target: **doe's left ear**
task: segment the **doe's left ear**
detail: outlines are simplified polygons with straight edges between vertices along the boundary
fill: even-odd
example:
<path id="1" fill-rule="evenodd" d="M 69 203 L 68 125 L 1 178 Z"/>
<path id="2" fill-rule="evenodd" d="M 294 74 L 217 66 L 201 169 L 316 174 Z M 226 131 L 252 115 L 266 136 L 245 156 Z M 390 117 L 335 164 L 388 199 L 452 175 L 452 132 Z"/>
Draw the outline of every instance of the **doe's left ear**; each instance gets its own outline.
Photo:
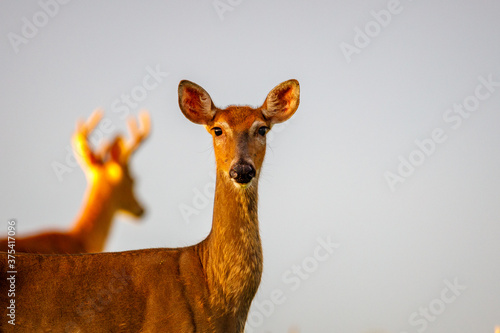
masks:
<path id="1" fill-rule="evenodd" d="M 283 82 L 271 90 L 271 91 L 268 95 L 262 107 L 262 111 L 265 118 L 271 121 L 272 124 L 286 121 L 293 115 L 299 106 L 300 96 L 300 89 L 299 82 L 294 79 Z"/>

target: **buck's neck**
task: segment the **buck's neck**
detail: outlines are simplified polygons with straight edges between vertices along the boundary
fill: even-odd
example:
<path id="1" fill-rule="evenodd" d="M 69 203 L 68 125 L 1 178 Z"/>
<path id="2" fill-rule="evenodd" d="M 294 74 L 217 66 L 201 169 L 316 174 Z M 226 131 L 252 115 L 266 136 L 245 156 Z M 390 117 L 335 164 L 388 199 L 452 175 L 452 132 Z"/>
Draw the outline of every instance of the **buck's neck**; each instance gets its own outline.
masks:
<path id="1" fill-rule="evenodd" d="M 217 171 L 212 231 L 204 243 L 203 259 L 206 269 L 209 286 L 212 291 L 212 302 L 232 311 L 242 311 L 246 313 L 260 282 L 263 263 L 261 242 L 259 233 L 257 207 L 258 195 L 258 174 L 252 181 L 251 185 L 244 189 L 236 186 L 223 172 Z"/>
<path id="2" fill-rule="evenodd" d="M 77 219 L 71 232 L 74 236 L 80 240 L 87 252 L 102 252 L 110 230 L 111 224 L 115 211 L 113 205 L 110 201 L 111 193 L 112 189 L 108 186 L 103 186 L 97 183 L 99 181 L 94 181 L 87 186 L 84 202 Z"/>

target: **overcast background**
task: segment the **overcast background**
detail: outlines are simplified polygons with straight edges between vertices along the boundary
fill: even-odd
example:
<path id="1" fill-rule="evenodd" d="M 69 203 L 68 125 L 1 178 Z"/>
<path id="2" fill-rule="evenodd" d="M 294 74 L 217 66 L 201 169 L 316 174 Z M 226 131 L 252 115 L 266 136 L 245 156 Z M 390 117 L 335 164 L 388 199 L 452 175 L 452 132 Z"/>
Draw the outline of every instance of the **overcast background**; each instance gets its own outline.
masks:
<path id="1" fill-rule="evenodd" d="M 211 226 L 214 162 L 211 138 L 204 128 L 187 121 L 177 106 L 177 84 L 185 78 L 204 86 L 218 107 L 234 104 L 261 105 L 270 89 L 281 82 L 295 77 L 301 84 L 301 103 L 293 118 L 268 135 L 268 151 L 260 181 L 259 214 L 265 261 L 263 279 L 247 323 L 247 332 L 286 332 L 293 326 L 303 332 L 377 333 L 452 332 L 456 333 L 491 332 L 500 324 L 500 112 L 500 3 L 495 1 L 408 1 L 266 1 L 262 0 L 112 1 L 0 1 L 0 107 L 1 111 L 0 134 L 0 216 L 6 225 L 8 218 L 17 218 L 19 235 L 50 228 L 68 229 L 81 206 L 86 183 L 80 168 L 67 166 L 68 148 L 75 121 L 102 106 L 116 133 L 125 130 L 124 113 L 136 114 L 141 107 L 150 110 L 153 123 L 152 135 L 133 158 L 131 169 L 137 180 L 137 194 L 149 211 L 140 225 L 123 216 L 116 218 L 108 244 L 107 251 L 191 245 L 205 238 Z M 318 246 L 326 242 L 337 244 L 330 252 Z M 121 98 L 125 95 L 131 96 L 130 108 Z M 66 165 L 64 174 L 53 167 Z M 146 77 L 156 71 L 156 81 Z"/>

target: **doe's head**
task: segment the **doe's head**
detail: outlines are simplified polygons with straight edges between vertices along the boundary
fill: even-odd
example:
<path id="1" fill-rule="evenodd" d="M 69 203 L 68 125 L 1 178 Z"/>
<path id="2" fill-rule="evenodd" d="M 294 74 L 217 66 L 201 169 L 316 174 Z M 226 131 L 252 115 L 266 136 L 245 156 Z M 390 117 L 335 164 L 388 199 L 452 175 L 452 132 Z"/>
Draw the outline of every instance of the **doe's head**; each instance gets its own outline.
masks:
<path id="1" fill-rule="evenodd" d="M 252 180 L 258 178 L 265 154 L 266 148 L 266 134 L 274 124 L 286 121 L 294 114 L 298 107 L 300 98 L 300 88 L 297 80 L 288 80 L 278 85 L 270 91 L 262 106 L 255 108 L 247 106 L 232 106 L 222 109 L 215 106 L 209 94 L 201 86 L 186 80 L 180 82 L 178 91 L 180 109 L 189 120 L 195 123 L 204 125 L 208 132 L 212 134 L 217 167 L 238 186 L 244 188 L 251 184 Z"/>

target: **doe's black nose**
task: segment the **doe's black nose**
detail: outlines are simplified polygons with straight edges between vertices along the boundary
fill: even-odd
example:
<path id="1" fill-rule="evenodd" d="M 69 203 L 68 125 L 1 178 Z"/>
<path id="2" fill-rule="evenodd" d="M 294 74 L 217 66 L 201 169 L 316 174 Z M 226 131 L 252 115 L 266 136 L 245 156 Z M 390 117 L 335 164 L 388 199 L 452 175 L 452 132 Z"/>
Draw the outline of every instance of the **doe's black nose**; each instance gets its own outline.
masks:
<path id="1" fill-rule="evenodd" d="M 255 176 L 255 170 L 253 166 L 249 164 L 235 164 L 231 169 L 229 173 L 230 177 L 236 181 L 237 183 L 244 184 L 249 183 Z"/>

